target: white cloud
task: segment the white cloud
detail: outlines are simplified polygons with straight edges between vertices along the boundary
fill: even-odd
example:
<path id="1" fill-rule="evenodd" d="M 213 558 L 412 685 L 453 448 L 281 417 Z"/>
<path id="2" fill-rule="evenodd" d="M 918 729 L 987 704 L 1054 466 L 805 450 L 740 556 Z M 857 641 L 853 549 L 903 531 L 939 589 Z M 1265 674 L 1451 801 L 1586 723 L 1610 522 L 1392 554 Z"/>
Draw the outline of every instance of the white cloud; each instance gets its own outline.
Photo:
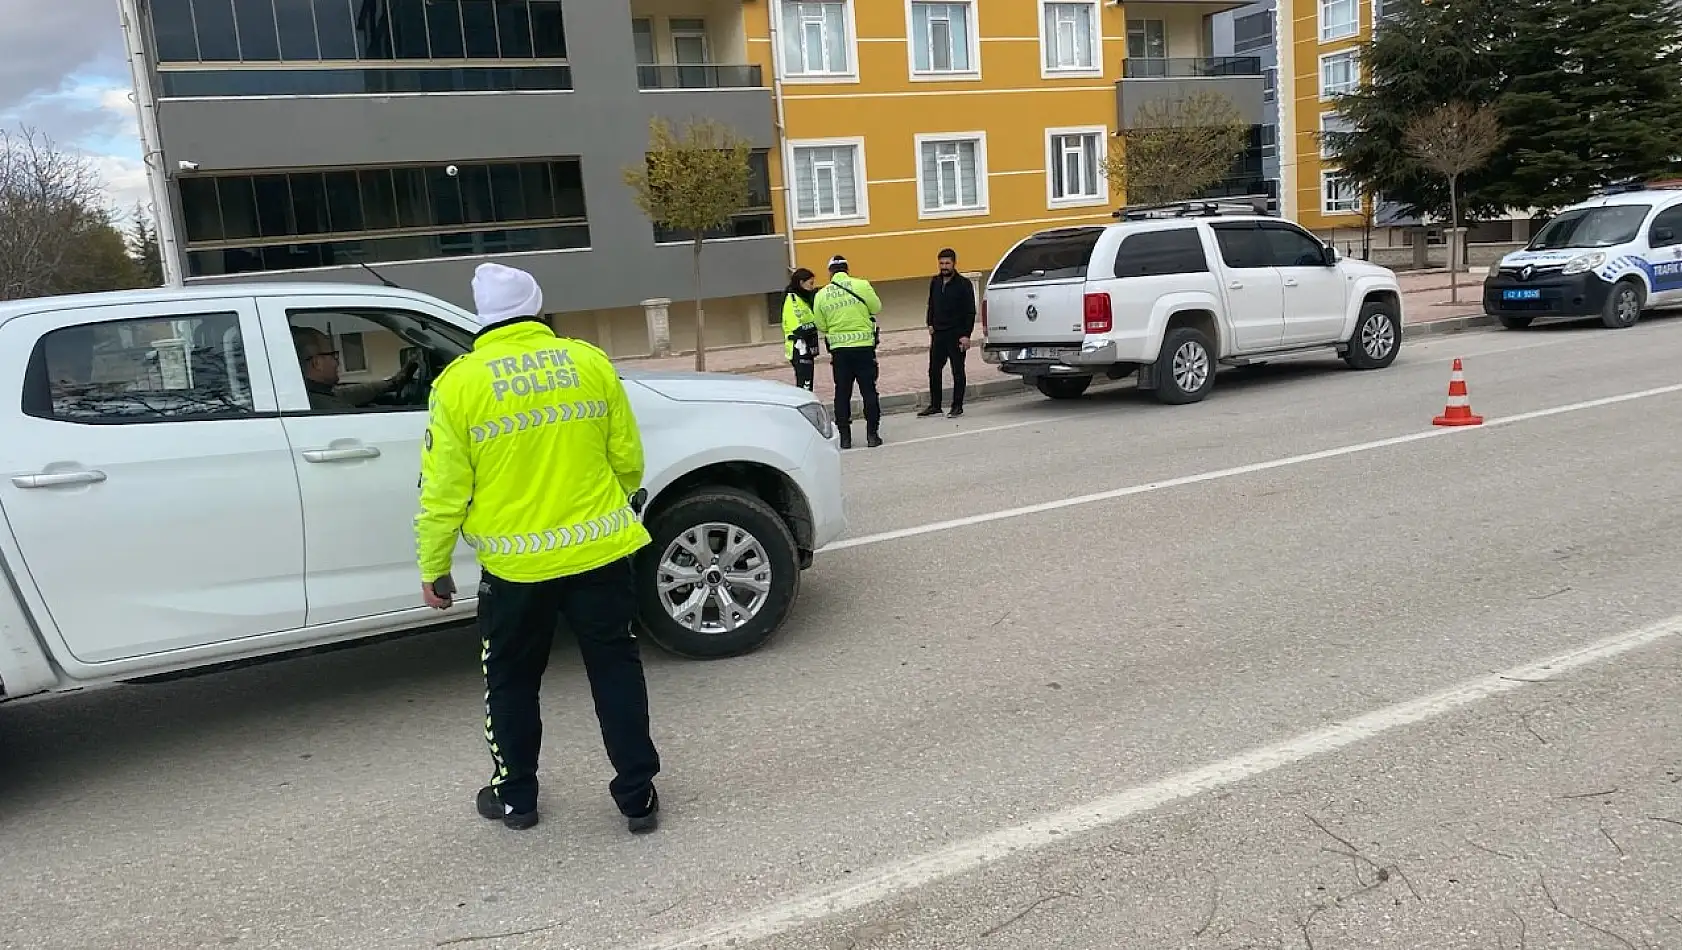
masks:
<path id="1" fill-rule="evenodd" d="M 134 208 L 138 204 L 145 206 L 150 214 L 152 201 L 149 191 L 146 167 L 140 160 L 115 155 L 88 155 L 89 160 L 104 182 L 110 207 L 120 220 L 126 223 L 132 220 Z"/>

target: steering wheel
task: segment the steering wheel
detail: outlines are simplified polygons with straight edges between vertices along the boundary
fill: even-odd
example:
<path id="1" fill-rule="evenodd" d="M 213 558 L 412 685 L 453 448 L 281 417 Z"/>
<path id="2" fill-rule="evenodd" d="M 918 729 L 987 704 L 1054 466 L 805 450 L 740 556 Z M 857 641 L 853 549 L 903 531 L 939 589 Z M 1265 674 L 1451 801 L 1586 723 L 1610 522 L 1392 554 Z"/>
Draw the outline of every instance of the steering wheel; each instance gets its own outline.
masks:
<path id="1" fill-rule="evenodd" d="M 425 404 L 432 377 L 431 353 L 421 348 L 419 359 L 413 373 L 395 392 L 397 403 L 406 406 L 420 406 Z"/>

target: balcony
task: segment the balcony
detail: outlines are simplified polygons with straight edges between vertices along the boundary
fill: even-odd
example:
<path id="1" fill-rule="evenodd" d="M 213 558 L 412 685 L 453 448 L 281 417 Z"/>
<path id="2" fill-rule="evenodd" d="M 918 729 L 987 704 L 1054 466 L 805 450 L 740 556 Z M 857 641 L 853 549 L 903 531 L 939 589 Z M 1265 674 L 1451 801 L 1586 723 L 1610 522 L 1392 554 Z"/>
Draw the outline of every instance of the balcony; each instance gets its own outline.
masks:
<path id="1" fill-rule="evenodd" d="M 1207 57 L 1130 58 L 1122 63 L 1122 79 L 1117 82 L 1119 128 L 1138 128 L 1140 108 L 1148 103 L 1182 100 L 1197 93 L 1217 93 L 1231 101 L 1245 124 L 1261 124 L 1266 122 L 1264 71 L 1260 57 L 1242 56 Z"/>
<path id="2" fill-rule="evenodd" d="M 711 89 L 755 89 L 763 87 L 761 66 L 755 65 L 674 64 L 645 64 L 637 66 L 638 89 L 645 91 Z"/>

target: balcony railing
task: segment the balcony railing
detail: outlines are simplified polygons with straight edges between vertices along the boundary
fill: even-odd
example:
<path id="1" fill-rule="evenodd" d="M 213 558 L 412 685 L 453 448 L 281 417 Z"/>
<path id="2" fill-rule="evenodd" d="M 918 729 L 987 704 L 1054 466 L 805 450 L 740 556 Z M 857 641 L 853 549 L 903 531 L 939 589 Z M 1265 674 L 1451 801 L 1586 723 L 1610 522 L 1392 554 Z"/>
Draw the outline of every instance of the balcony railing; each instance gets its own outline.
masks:
<path id="1" fill-rule="evenodd" d="M 671 90 L 733 88 L 762 88 L 762 68 L 758 65 L 671 64 L 653 65 L 638 65 L 638 87 L 642 90 Z"/>
<path id="2" fill-rule="evenodd" d="M 1259 77 L 1263 75 L 1262 61 L 1260 57 L 1246 56 L 1222 56 L 1201 58 L 1176 57 L 1172 58 L 1129 58 L 1123 61 L 1123 78 L 1130 79 L 1156 78 Z"/>

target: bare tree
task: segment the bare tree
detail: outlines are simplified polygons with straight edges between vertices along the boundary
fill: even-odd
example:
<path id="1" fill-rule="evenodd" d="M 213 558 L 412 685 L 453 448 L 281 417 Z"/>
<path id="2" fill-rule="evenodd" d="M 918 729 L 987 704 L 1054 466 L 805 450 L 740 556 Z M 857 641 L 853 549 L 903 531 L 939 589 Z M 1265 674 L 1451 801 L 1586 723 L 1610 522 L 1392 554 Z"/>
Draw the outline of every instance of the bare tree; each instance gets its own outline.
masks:
<path id="1" fill-rule="evenodd" d="M 1179 100 L 1159 99 L 1143 102 L 1133 114 L 1130 127 L 1121 133 L 1118 151 L 1102 167 L 1114 190 L 1125 194 L 1128 203 L 1163 203 L 1192 199 L 1227 176 L 1248 143 L 1249 127 L 1230 99 L 1215 92 L 1198 92 Z"/>
<path id="2" fill-rule="evenodd" d="M 47 136 L 27 127 L 15 132 L 0 130 L 0 299 L 13 299 L 78 290 L 91 274 L 80 273 L 90 262 L 83 252 L 91 235 L 110 228 L 110 217 L 103 207 L 103 185 L 97 173 L 83 156 L 58 149 Z"/>
<path id="3" fill-rule="evenodd" d="M 695 370 L 705 371 L 705 340 L 701 257 L 708 234 L 729 226 L 733 216 L 747 207 L 750 199 L 750 145 L 728 127 L 710 120 L 690 122 L 679 135 L 665 120 L 657 118 L 650 123 L 650 143 L 644 164 L 624 169 L 624 181 L 635 193 L 637 204 L 656 226 L 683 234 L 693 241 L 696 335 Z"/>
<path id="4" fill-rule="evenodd" d="M 1458 184 L 1461 177 L 1482 167 L 1499 149 L 1505 137 L 1498 117 L 1492 108 L 1475 106 L 1463 102 L 1450 102 L 1423 114 L 1411 121 L 1404 130 L 1403 147 L 1412 158 L 1427 169 L 1446 178 L 1449 186 L 1450 224 L 1450 259 L 1451 301 L 1458 302 L 1457 274 L 1463 249 L 1459 236 Z"/>

